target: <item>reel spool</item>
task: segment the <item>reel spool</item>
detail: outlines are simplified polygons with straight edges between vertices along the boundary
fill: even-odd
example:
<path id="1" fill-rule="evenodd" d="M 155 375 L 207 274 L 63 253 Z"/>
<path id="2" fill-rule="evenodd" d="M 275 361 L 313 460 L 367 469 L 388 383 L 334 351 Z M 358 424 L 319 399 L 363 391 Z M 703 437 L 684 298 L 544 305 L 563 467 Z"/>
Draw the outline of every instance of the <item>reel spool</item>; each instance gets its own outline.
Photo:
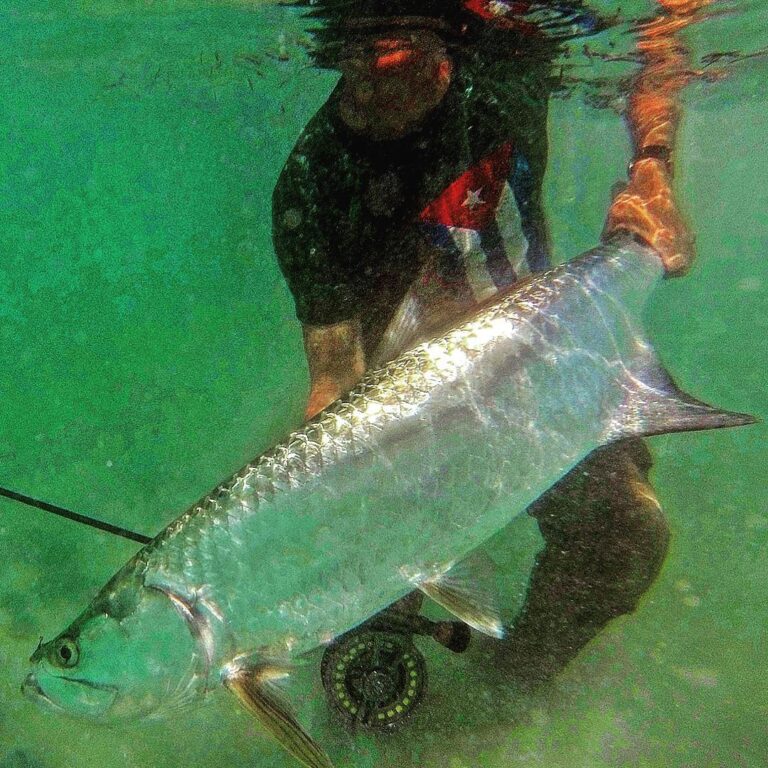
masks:
<path id="1" fill-rule="evenodd" d="M 410 635 L 374 630 L 360 630 L 343 636 L 329 645 L 324 654 L 321 666 L 321 674 L 327 697 L 333 707 L 350 726 L 370 730 L 390 730 L 396 728 L 421 702 L 426 685 L 427 677 L 425 660 L 414 644 Z"/>

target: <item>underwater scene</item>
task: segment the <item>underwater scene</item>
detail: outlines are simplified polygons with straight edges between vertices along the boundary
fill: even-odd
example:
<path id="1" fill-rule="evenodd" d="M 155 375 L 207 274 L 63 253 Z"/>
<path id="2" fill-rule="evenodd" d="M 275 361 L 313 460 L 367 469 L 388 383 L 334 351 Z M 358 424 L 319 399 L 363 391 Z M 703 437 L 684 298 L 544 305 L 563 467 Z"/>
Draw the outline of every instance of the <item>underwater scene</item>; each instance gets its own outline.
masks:
<path id="1" fill-rule="evenodd" d="M 768 765 L 768 495 L 765 484 L 768 344 L 768 6 L 758 0 L 581 1 L 385 0 L 5 0 L 0 9 L 0 358 L 0 768 L 402 767 L 427 768 L 763 768 Z"/>

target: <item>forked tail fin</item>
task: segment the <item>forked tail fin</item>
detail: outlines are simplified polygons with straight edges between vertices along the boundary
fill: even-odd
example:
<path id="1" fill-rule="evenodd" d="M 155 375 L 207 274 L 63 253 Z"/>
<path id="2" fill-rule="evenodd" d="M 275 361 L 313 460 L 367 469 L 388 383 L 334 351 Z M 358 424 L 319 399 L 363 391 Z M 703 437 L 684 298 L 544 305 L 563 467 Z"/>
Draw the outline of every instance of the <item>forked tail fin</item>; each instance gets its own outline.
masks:
<path id="1" fill-rule="evenodd" d="M 649 436 L 677 432 L 713 429 L 742 426 L 757 423 L 758 419 L 749 414 L 727 411 L 709 405 L 683 392 L 665 369 L 649 344 L 638 342 L 638 352 L 631 367 L 625 369 L 622 384 L 625 396 L 615 413 L 606 433 L 606 442 L 632 436 Z"/>

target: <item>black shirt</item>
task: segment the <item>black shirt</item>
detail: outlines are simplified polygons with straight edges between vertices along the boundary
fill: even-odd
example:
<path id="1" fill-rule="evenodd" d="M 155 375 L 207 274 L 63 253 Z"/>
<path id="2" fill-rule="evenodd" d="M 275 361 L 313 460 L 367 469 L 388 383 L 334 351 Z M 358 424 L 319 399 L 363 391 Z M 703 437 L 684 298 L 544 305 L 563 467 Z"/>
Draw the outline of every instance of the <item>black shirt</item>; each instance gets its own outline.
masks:
<path id="1" fill-rule="evenodd" d="M 493 191 L 506 180 L 511 186 L 527 248 L 525 255 L 529 269 L 541 269 L 547 262 L 547 236 L 541 204 L 541 187 L 546 161 L 547 65 L 512 59 L 489 63 L 483 56 L 458 65 L 447 94 L 419 131 L 393 141 L 371 141 L 352 132 L 338 116 L 338 87 L 305 128 L 283 170 L 273 195 L 273 237 L 279 264 L 295 300 L 297 317 L 303 324 L 326 325 L 357 317 L 361 319 L 366 348 L 372 348 L 405 292 L 432 253 L 439 252 L 439 261 L 446 276 L 464 272 L 467 243 L 486 253 L 503 251 L 503 237 L 496 223 L 473 209 L 481 204 L 498 205 Z M 497 285 L 511 282 L 518 274 L 511 268 L 498 272 Z M 507 179 L 493 179 L 503 172 Z"/>

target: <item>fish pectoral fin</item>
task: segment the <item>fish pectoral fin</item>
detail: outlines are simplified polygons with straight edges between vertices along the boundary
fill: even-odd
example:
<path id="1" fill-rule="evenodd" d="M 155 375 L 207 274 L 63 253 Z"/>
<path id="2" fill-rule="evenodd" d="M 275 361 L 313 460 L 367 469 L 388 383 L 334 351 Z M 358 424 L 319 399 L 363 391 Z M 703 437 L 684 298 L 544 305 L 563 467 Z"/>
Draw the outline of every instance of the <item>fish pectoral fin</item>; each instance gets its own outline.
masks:
<path id="1" fill-rule="evenodd" d="M 224 677 L 224 685 L 237 696 L 243 706 L 257 718 L 262 725 L 279 744 L 294 757 L 309 768 L 333 768 L 331 761 L 322 749 L 303 728 L 293 713 L 289 704 L 275 683 L 277 679 L 285 677 L 288 673 L 286 669 L 268 664 L 233 671 Z"/>
<path id="2" fill-rule="evenodd" d="M 452 614 L 471 627 L 485 634 L 501 639 L 505 633 L 500 611 L 496 598 L 495 575 L 496 567 L 486 554 L 478 552 L 446 569 L 437 575 L 424 578 L 413 578 L 412 583 L 425 594 Z"/>

